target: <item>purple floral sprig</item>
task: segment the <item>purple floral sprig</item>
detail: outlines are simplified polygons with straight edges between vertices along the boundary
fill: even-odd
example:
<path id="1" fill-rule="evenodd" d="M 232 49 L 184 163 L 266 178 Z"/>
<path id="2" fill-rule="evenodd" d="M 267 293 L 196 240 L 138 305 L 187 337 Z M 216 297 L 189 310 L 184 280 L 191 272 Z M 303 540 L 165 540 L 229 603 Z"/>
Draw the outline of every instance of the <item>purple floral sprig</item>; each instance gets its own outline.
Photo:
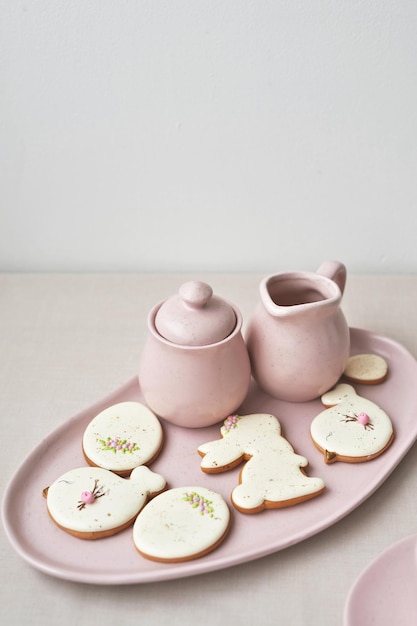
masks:
<path id="1" fill-rule="evenodd" d="M 196 492 L 192 492 L 190 493 L 185 493 L 183 500 L 188 503 L 193 507 L 191 508 L 197 509 L 201 516 L 208 515 L 213 518 L 214 514 L 214 508 L 211 501 L 207 500 Z"/>
<path id="2" fill-rule="evenodd" d="M 135 443 L 129 443 L 125 438 L 124 440 L 119 437 L 107 437 L 107 440 L 99 440 L 103 450 L 111 451 L 116 454 L 117 452 L 121 452 L 123 454 L 129 453 L 131 454 L 136 451 L 139 450 L 139 446 Z"/>
<path id="3" fill-rule="evenodd" d="M 229 415 L 224 421 L 224 428 L 225 434 L 227 434 L 232 430 L 236 428 L 239 420 L 242 419 L 237 415 Z"/>

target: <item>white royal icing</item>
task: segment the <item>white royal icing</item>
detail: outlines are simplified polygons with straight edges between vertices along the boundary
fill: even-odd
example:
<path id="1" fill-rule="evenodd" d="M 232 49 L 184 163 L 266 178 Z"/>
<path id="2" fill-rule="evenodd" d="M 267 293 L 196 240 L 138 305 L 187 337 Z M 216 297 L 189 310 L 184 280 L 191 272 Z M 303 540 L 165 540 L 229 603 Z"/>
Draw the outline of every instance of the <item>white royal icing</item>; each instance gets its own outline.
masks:
<path id="1" fill-rule="evenodd" d="M 158 493 L 165 488 L 166 482 L 162 476 L 153 472 L 145 466 L 141 466 L 133 470 L 129 479 L 125 479 L 106 469 L 91 467 L 82 467 L 68 471 L 51 484 L 47 491 L 47 506 L 50 514 L 57 524 L 70 532 L 83 533 L 99 533 L 118 528 L 130 520 L 133 520 L 145 504 L 151 494 Z M 93 494 L 88 503 L 88 494 Z"/>
<path id="2" fill-rule="evenodd" d="M 87 459 L 91 464 L 118 472 L 127 472 L 133 468 L 148 462 L 156 456 L 162 446 L 163 434 L 162 428 L 158 419 L 150 409 L 136 401 L 118 403 L 107 408 L 94 417 L 85 430 L 83 437 L 83 448 Z"/>
<path id="3" fill-rule="evenodd" d="M 358 395 L 352 386 L 347 384 L 339 384 L 332 390 L 323 395 L 321 399 L 324 405 L 329 407 L 316 416 L 312 421 L 310 431 L 314 442 L 323 450 L 344 457 L 359 458 L 373 456 L 386 448 L 393 436 L 393 428 L 391 420 L 384 410 L 371 401 Z M 369 419 L 367 424 L 361 424 L 357 417 L 364 412 Z"/>
<path id="4" fill-rule="evenodd" d="M 357 382 L 370 383 L 377 381 L 384 381 L 388 372 L 388 365 L 386 360 L 382 356 L 375 354 L 358 354 L 349 357 L 345 367 L 344 374 L 347 378 Z"/>
<path id="5" fill-rule="evenodd" d="M 229 416 L 221 429 L 222 439 L 203 444 L 197 449 L 203 457 L 201 464 L 203 471 L 221 471 L 236 464 L 239 460 L 248 459 L 241 472 L 240 483 L 232 492 L 232 502 L 240 510 L 248 511 L 290 505 L 296 501 L 310 498 L 322 492 L 326 485 L 321 478 L 309 477 L 300 469 L 309 465 L 306 458 L 295 453 L 290 443 L 281 436 L 281 427 L 276 417 L 268 414 L 252 414 L 243 416 Z"/>
<path id="6" fill-rule="evenodd" d="M 136 547 L 140 553 L 149 558 L 164 561 L 190 560 L 206 553 L 217 546 L 223 539 L 228 531 L 230 520 L 230 510 L 221 495 L 209 489 L 198 486 L 188 486 L 171 489 L 155 497 L 140 513 L 133 526 L 133 539 Z"/>

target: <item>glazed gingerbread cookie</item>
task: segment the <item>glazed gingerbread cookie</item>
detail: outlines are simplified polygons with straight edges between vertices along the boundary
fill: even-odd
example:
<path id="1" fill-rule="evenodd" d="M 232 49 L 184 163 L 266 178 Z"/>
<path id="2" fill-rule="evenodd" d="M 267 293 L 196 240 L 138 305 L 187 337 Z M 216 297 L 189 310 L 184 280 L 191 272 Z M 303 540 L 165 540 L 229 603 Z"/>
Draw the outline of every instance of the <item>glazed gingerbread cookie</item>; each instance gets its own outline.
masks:
<path id="1" fill-rule="evenodd" d="M 313 419 L 310 429 L 312 439 L 317 448 L 323 453 L 326 464 L 341 461 L 354 463 L 368 461 L 382 454 L 392 443 L 394 436 L 393 424 L 388 414 L 373 402 L 358 395 L 352 386 L 348 384 L 340 384 L 321 397 L 322 402 L 327 408 Z"/>
<path id="2" fill-rule="evenodd" d="M 84 456 L 90 465 L 104 468 L 113 471 L 121 476 L 128 476 L 133 468 L 145 464 L 149 464 L 158 456 L 163 444 L 163 433 L 161 424 L 152 411 L 142 404 L 131 401 L 127 401 L 110 406 L 95 416 L 85 429 L 82 442 Z"/>
<path id="3" fill-rule="evenodd" d="M 138 514 L 151 496 L 156 495 L 163 491 L 166 486 L 166 481 L 162 476 L 153 472 L 145 466 L 141 466 L 133 470 L 129 479 L 125 479 L 106 469 L 93 467 L 83 467 L 71 470 L 62 475 L 44 490 L 49 515 L 58 526 L 69 533 L 83 539 L 97 539 L 112 535 L 132 525 Z"/>
<path id="4" fill-rule="evenodd" d="M 266 509 L 279 508 L 296 504 L 317 496 L 325 490 L 325 482 L 320 478 L 308 477 L 305 472 L 308 462 L 306 458 L 295 453 L 293 447 L 281 434 L 280 424 L 275 416 L 268 414 L 253 414 L 241 416 L 228 416 L 221 428 L 221 439 L 202 444 L 197 450 L 202 457 L 201 468 L 204 472 L 211 473 L 223 472 L 245 462 L 240 474 L 239 485 L 232 490 L 231 501 L 236 509 L 245 513 L 256 513 Z"/>
<path id="5" fill-rule="evenodd" d="M 197 486 L 190 486 L 171 489 L 154 498 L 140 513 L 133 526 L 133 540 L 138 551 L 145 557 L 152 560 L 164 562 L 179 562 L 186 561 L 200 557 L 212 551 L 222 543 L 229 531 L 231 518 L 229 508 L 221 495 L 209 489 Z"/>
<path id="6" fill-rule="evenodd" d="M 365 354 L 350 355 L 343 373 L 345 378 L 350 382 L 365 384 L 378 384 L 384 382 L 388 375 L 388 363 L 382 356 L 375 354 Z"/>

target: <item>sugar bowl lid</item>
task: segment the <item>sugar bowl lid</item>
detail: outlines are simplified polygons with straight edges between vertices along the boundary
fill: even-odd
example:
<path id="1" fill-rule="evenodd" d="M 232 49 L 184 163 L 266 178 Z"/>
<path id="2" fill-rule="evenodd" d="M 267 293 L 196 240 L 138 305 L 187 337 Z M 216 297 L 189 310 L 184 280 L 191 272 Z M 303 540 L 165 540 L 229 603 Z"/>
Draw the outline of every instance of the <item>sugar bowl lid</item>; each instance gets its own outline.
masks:
<path id="1" fill-rule="evenodd" d="M 234 329 L 236 325 L 236 316 L 232 306 L 219 297 L 214 295 L 211 286 L 201 281 L 188 281 L 181 286 L 178 293 L 165 300 L 157 312 L 155 319 L 155 327 L 160 335 L 173 343 L 188 346 L 200 346 L 212 344 L 225 339 Z"/>

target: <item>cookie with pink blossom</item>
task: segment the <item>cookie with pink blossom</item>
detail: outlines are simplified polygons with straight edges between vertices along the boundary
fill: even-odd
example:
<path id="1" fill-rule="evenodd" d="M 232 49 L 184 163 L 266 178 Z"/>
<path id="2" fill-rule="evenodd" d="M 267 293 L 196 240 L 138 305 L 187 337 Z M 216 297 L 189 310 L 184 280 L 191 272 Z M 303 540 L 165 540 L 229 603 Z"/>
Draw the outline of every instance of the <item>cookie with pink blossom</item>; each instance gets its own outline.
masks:
<path id="1" fill-rule="evenodd" d="M 324 394 L 320 399 L 326 408 L 313 419 L 310 427 L 310 431 L 313 442 L 323 455 L 326 464 L 338 461 L 354 463 L 369 461 L 382 454 L 391 444 L 394 438 L 394 430 L 392 422 L 387 413 L 379 406 L 370 400 L 360 396 L 350 384 L 338 384 L 335 388 Z"/>
<path id="2" fill-rule="evenodd" d="M 231 518 L 229 507 L 221 495 L 213 490 L 198 486 L 189 486 L 170 489 L 152 499 L 140 513 L 133 526 L 133 540 L 137 550 L 143 556 L 151 560 L 163 562 L 182 562 L 202 557 L 217 548 L 225 539 L 230 528 Z"/>
<path id="3" fill-rule="evenodd" d="M 82 443 L 84 456 L 90 465 L 104 468 L 113 471 L 121 476 L 128 476 L 134 468 L 144 464 L 150 464 L 157 457 L 163 446 L 163 431 L 160 421 L 152 411 L 141 403 L 130 401 L 126 401 L 109 406 L 93 418 L 84 431 Z"/>
<path id="4" fill-rule="evenodd" d="M 325 490 L 325 483 L 321 478 L 307 476 L 308 459 L 296 453 L 289 441 L 282 436 L 280 423 L 274 415 L 260 414 L 232 415 L 226 418 L 220 430 L 221 438 L 201 444 L 198 448 L 198 453 L 203 457 L 200 466 L 203 472 L 210 474 L 227 471 L 242 463 L 243 465 L 239 478 L 239 483 L 231 493 L 231 502 L 238 511 L 249 514 L 258 513 L 266 509 L 273 509 L 296 505 L 319 495 Z"/>
<path id="5" fill-rule="evenodd" d="M 166 487 L 166 481 L 161 475 L 153 472 L 146 466 L 141 466 L 134 469 L 127 480 L 108 470 L 96 467 L 82 467 L 70 470 L 62 475 L 44 490 L 49 515 L 60 528 L 73 535 L 83 539 L 97 539 L 109 536 L 119 532 L 132 525 L 138 514 L 151 497 L 161 493 Z"/>

